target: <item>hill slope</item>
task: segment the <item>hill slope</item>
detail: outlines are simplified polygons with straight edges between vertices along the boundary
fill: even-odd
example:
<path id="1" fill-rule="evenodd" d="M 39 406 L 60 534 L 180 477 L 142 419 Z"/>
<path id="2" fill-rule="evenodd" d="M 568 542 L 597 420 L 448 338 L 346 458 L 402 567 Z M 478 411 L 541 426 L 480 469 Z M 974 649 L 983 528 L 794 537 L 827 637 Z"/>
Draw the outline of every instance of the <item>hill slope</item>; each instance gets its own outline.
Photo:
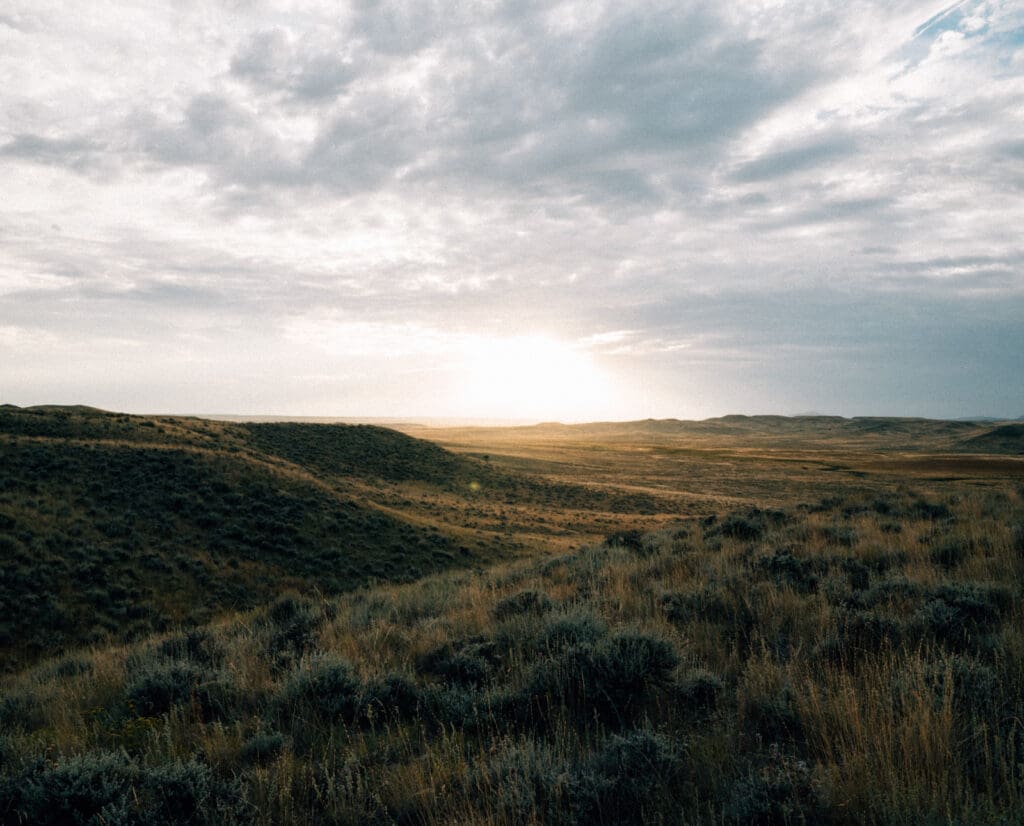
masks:
<path id="1" fill-rule="evenodd" d="M 785 510 L 748 508 L 681 522 L 651 535 L 634 532 L 560 556 L 525 560 L 322 599 L 284 597 L 267 607 L 201 628 L 73 655 L 0 680 L 0 823 L 232 824 L 262 826 L 281 823 L 442 825 L 711 823 L 716 824 L 1019 824 L 1024 798 L 1024 602 L 1024 497 L 1016 485 L 1006 482 L 989 490 L 965 484 L 928 499 L 919 491 L 861 497 L 839 484 L 825 501 Z"/>
<path id="2" fill-rule="evenodd" d="M 457 458 L 432 445 L 382 428 L 334 427 L 313 437 L 301 426 L 237 426 L 190 420 L 122 416 L 81 408 L 19 410 L 0 408 L 0 558 L 0 657 L 6 670 L 19 667 L 43 654 L 108 636 L 129 637 L 179 623 L 205 620 L 221 610 L 256 606 L 288 586 L 334 592 L 374 579 L 409 579 L 474 557 L 460 538 L 368 500 L 356 482 L 421 476 L 441 485 L 449 474 L 472 465 L 472 459 Z M 331 445 L 322 456 L 316 445 Z"/>

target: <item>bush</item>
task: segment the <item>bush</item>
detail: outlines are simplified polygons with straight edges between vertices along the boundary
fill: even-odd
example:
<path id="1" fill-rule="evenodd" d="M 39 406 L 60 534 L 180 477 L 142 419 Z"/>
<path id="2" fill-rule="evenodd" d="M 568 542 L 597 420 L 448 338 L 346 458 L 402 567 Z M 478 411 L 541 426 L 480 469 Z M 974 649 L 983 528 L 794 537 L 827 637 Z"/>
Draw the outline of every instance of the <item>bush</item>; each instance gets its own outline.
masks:
<path id="1" fill-rule="evenodd" d="M 777 585 L 787 585 L 802 593 L 809 593 L 817 589 L 818 582 L 818 574 L 827 569 L 827 563 L 823 560 L 817 559 L 802 559 L 795 557 L 787 550 L 778 550 L 771 556 L 761 556 L 756 563 L 756 567 L 770 576 Z"/>
<path id="2" fill-rule="evenodd" d="M 884 649 L 898 646 L 905 637 L 905 628 L 899 620 L 873 610 L 854 610 L 840 614 L 835 632 L 824 639 L 815 649 L 815 655 L 833 663 L 854 664 L 867 655 L 876 653 Z"/>
<path id="3" fill-rule="evenodd" d="M 918 500 L 913 505 L 910 512 L 919 519 L 935 521 L 940 520 L 950 520 L 952 517 L 952 513 L 947 505 L 939 503 L 932 503 L 925 500 Z"/>
<path id="4" fill-rule="evenodd" d="M 595 717 L 605 724 L 619 726 L 631 721 L 652 689 L 665 685 L 672 670 L 678 663 L 678 658 L 668 642 L 647 635 L 626 633 L 604 640 L 595 645 L 570 648 L 553 658 L 540 661 L 532 670 L 525 689 L 525 699 L 534 711 L 539 711 L 543 720 L 552 705 L 568 708 L 579 720 L 588 721 Z"/>
<path id="5" fill-rule="evenodd" d="M 417 659 L 417 669 L 423 673 L 440 677 L 448 683 L 463 686 L 481 686 L 491 678 L 494 668 L 499 661 L 497 645 L 481 635 L 442 645 Z"/>
<path id="6" fill-rule="evenodd" d="M 1024 523 L 1016 523 L 1011 530 L 1011 549 L 1019 554 L 1024 554 Z"/>
<path id="7" fill-rule="evenodd" d="M 384 678 L 371 681 L 366 685 L 361 700 L 363 717 L 383 716 L 403 720 L 413 720 L 418 715 L 422 700 L 422 693 L 418 686 L 405 674 L 388 674 Z"/>
<path id="8" fill-rule="evenodd" d="M 559 651 L 569 647 L 592 646 L 607 635 L 609 626 L 601 619 L 589 613 L 578 613 L 550 617 L 538 636 L 538 647 L 543 651 Z"/>
<path id="9" fill-rule="evenodd" d="M 751 604 L 750 580 L 730 579 L 725 581 L 718 587 L 709 587 L 702 590 L 686 592 L 672 592 L 662 595 L 660 605 L 666 619 L 676 625 L 684 626 L 691 622 L 702 621 L 721 625 L 735 640 L 737 647 L 747 651 L 752 640 L 757 623 L 757 617 Z"/>
<path id="10" fill-rule="evenodd" d="M 680 707 L 691 712 L 701 712 L 716 708 L 724 687 L 721 679 L 715 675 L 703 669 L 698 669 L 678 677 L 672 684 L 672 696 Z"/>
<path id="11" fill-rule="evenodd" d="M 785 521 L 785 515 L 777 511 L 764 511 L 757 508 L 753 508 L 743 512 L 734 512 L 727 515 L 715 526 L 709 531 L 709 535 L 719 535 L 747 541 L 755 541 L 761 538 L 770 525 L 778 525 Z"/>
<path id="12" fill-rule="evenodd" d="M 241 761 L 246 765 L 261 764 L 274 760 L 284 750 L 284 736 L 278 732 L 264 732 L 256 734 L 247 740 L 242 747 L 240 754 Z"/>
<path id="13" fill-rule="evenodd" d="M 103 823 L 120 826 L 130 824 L 232 824 L 252 822 L 252 812 L 242 799 L 237 783 L 217 780 L 208 766 L 193 761 L 149 767 L 136 764 L 122 753 L 95 753 L 78 756 L 53 764 L 38 760 L 15 776 L 0 777 L 0 810 L 5 816 L 4 822 L 62 826 L 69 824 Z"/>
<path id="14" fill-rule="evenodd" d="M 22 693 L 11 693 L 0 697 L 0 732 L 7 732 L 22 731 L 31 732 L 42 727 L 45 723 L 42 709 L 36 699 L 30 695 Z"/>
<path id="15" fill-rule="evenodd" d="M 849 588 L 853 591 L 864 591 L 868 589 L 870 584 L 870 571 L 867 565 L 855 559 L 850 558 L 843 560 L 842 567 L 847 576 L 847 581 Z"/>
<path id="16" fill-rule="evenodd" d="M 744 733 L 755 741 L 757 746 L 772 744 L 801 744 L 804 739 L 803 727 L 796 708 L 791 689 L 787 686 L 776 692 L 761 694 L 746 698 L 742 708 L 742 725 Z"/>
<path id="17" fill-rule="evenodd" d="M 621 547 L 629 550 L 635 553 L 640 554 L 645 551 L 644 538 L 642 533 L 638 530 L 628 530 L 611 533 L 607 536 L 604 543 L 609 547 Z"/>
<path id="18" fill-rule="evenodd" d="M 684 762 L 681 748 L 660 734 L 639 730 L 621 736 L 612 735 L 592 757 L 583 765 L 574 778 L 572 793 L 577 823 L 593 822 L 623 824 L 642 824 L 657 821 L 678 791 L 684 772 Z"/>
<path id="19" fill-rule="evenodd" d="M 992 631 L 1012 605 L 1012 592 L 1003 586 L 963 583 L 937 587 L 929 601 L 915 614 L 915 623 L 925 633 L 933 637 L 937 641 L 955 650 L 964 650 L 978 641 L 978 637 Z"/>
<path id="20" fill-rule="evenodd" d="M 351 664 L 339 658 L 325 656 L 311 663 L 309 667 L 295 671 L 275 703 L 279 715 L 312 722 L 316 721 L 335 722 L 342 721 L 352 723 L 360 711 L 361 684 Z"/>
<path id="21" fill-rule="evenodd" d="M 569 767 L 560 762 L 547 745 L 530 740 L 526 740 L 516 744 L 498 748 L 497 754 L 485 764 L 470 773 L 466 783 L 468 797 L 487 806 L 490 821 L 504 823 L 564 823 L 567 819 L 571 779 Z"/>
<path id="22" fill-rule="evenodd" d="M 954 656 L 949 661 L 935 663 L 928 670 L 926 679 L 934 688 L 936 703 L 940 707 L 947 689 L 951 691 L 955 710 L 969 717 L 978 716 L 986 717 L 992 714 L 998 703 L 1000 682 L 995 670 L 973 658 L 962 656 Z"/>
<path id="23" fill-rule="evenodd" d="M 972 550 L 969 542 L 959 538 L 947 538 L 931 548 L 929 552 L 929 558 L 933 564 L 940 566 L 949 571 L 961 565 L 969 556 Z"/>
<path id="24" fill-rule="evenodd" d="M 529 614 L 537 615 L 550 611 L 554 605 L 546 594 L 533 590 L 524 590 L 501 600 L 495 605 L 494 616 L 498 621 L 514 616 Z"/>
<path id="25" fill-rule="evenodd" d="M 726 810 L 726 816 L 733 822 L 747 826 L 790 826 L 794 824 L 814 824 L 826 821 L 828 812 L 821 789 L 814 783 L 811 770 L 807 763 L 782 754 L 778 749 L 773 749 L 766 764 L 752 769 L 737 782 Z"/>
<path id="26" fill-rule="evenodd" d="M 844 547 L 852 547 L 858 543 L 858 536 L 855 530 L 848 526 L 834 526 L 825 526 L 820 529 L 820 535 L 827 543 Z"/>
<path id="27" fill-rule="evenodd" d="M 660 599 L 660 605 L 666 619 L 676 625 L 685 625 L 692 621 L 700 620 L 721 623 L 731 621 L 734 612 L 721 592 L 708 588 L 699 591 L 683 592 L 671 592 L 663 594 Z"/>
<path id="28" fill-rule="evenodd" d="M 284 596 L 275 601 L 267 611 L 267 620 L 271 629 L 268 645 L 269 652 L 276 657 L 278 665 L 285 667 L 315 647 L 317 630 L 328 618 L 324 612 L 307 599 L 290 596 Z"/>
<path id="29" fill-rule="evenodd" d="M 860 551 L 858 555 L 858 561 L 869 569 L 872 573 L 882 575 L 894 567 L 900 567 L 906 564 L 908 558 L 906 553 L 902 551 L 893 551 L 875 546 Z"/>
<path id="30" fill-rule="evenodd" d="M 766 527 L 763 521 L 756 517 L 734 514 L 729 514 L 708 534 L 712 536 L 718 535 L 752 542 L 761 538 L 765 531 Z"/>
<path id="31" fill-rule="evenodd" d="M 130 676 L 126 688 L 126 697 L 137 715 L 144 717 L 155 717 L 166 713 L 176 706 L 194 706 L 205 720 L 225 717 L 237 698 L 237 692 L 220 674 L 207 672 L 193 663 L 172 662 L 151 665 Z"/>
<path id="32" fill-rule="evenodd" d="M 218 666 L 224 659 L 224 649 L 208 630 L 202 629 L 193 629 L 185 633 L 172 636 L 159 645 L 158 650 L 160 655 L 168 658 L 183 660 L 205 666 Z"/>

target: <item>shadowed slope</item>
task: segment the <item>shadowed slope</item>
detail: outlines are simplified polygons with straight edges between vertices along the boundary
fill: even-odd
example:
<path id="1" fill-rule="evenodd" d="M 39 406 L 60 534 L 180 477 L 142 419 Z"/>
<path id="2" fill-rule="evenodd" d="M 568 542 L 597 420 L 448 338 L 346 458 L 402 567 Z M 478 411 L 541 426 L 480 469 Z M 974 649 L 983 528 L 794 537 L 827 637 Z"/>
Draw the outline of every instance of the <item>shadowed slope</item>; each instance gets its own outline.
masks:
<path id="1" fill-rule="evenodd" d="M 254 606 L 289 586 L 335 593 L 373 579 L 408 580 L 472 556 L 456 538 L 369 501 L 337 477 L 326 483 L 315 472 L 322 466 L 299 435 L 297 449 L 280 451 L 291 461 L 255 449 L 269 440 L 250 445 L 248 428 L 185 419 L 131 417 L 79 409 L 16 410 L 0 409 L 0 554 L 5 562 L 0 581 L 0 655 L 5 669 L 17 668 L 41 655 L 109 636 L 128 637 L 180 623 L 205 620 L 220 611 Z M 336 474 L 392 476 L 412 475 L 420 461 L 427 466 L 426 475 L 444 477 L 445 451 L 380 428 L 336 429 L 324 441 L 349 462 L 327 462 Z M 276 435 L 278 442 L 289 443 L 285 425 Z"/>

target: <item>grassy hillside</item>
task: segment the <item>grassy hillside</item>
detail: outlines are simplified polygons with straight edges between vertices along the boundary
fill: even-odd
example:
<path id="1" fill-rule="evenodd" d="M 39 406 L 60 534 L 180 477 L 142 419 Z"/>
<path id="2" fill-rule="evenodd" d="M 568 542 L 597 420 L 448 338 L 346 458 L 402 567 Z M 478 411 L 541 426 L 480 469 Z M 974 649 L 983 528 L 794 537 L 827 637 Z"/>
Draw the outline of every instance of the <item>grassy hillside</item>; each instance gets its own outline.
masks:
<path id="1" fill-rule="evenodd" d="M 1004 483 L 941 496 L 913 490 L 864 498 L 834 487 L 829 498 L 788 509 L 749 508 L 683 521 L 652 534 L 625 532 L 575 552 L 322 599 L 283 597 L 264 609 L 199 629 L 67 657 L 4 680 L 0 716 L 0 818 L 6 823 L 92 822 L 506 824 L 546 823 L 1019 824 L 1024 798 L 1024 488 Z"/>
<path id="2" fill-rule="evenodd" d="M 963 443 L 964 448 L 980 452 L 1004 453 L 1024 455 L 1024 424 L 1011 424 L 996 425 L 984 433 L 972 437 Z"/>
<path id="3" fill-rule="evenodd" d="M 6 411 L 0 415 L 0 548 L 5 564 L 0 577 L 0 655 L 7 670 L 43 654 L 113 635 L 129 637 L 185 622 L 205 621 L 218 612 L 262 604 L 286 586 L 336 592 L 373 579 L 408 579 L 473 558 L 473 554 L 454 537 L 380 509 L 348 492 L 324 485 L 313 476 L 276 462 L 274 457 L 249 451 L 246 430 L 211 428 L 197 422 L 184 432 L 179 424 L 85 412 L 27 415 Z M 379 435 L 358 431 L 353 440 L 367 449 Z M 401 449 L 388 442 L 392 454 Z"/>
<path id="4" fill-rule="evenodd" d="M 454 565 L 477 564 L 579 532 L 589 536 L 616 523 L 604 514 L 674 513 L 675 503 L 651 495 L 552 482 L 534 475 L 501 470 L 480 459 L 452 454 L 431 443 L 380 427 L 353 425 L 227 423 L 177 417 L 125 416 L 82 407 L 2 408 L 0 414 L 0 586 L 0 670 L 17 670 L 41 656 L 110 637 L 129 638 L 183 623 L 203 622 L 222 612 L 261 605 L 286 587 L 334 593 L 376 580 L 408 580 Z"/>

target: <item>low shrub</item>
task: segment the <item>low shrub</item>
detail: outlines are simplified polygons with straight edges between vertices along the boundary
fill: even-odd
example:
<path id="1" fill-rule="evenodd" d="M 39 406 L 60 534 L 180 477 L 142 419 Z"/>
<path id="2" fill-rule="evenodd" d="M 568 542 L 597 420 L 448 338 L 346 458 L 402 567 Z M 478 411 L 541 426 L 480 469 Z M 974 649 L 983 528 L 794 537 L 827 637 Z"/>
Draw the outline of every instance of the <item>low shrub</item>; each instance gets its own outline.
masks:
<path id="1" fill-rule="evenodd" d="M 570 647 L 594 645 L 608 634 L 608 626 L 603 620 L 593 614 L 581 612 L 551 616 L 540 631 L 537 638 L 538 648 L 542 651 L 558 651 Z"/>
<path id="2" fill-rule="evenodd" d="M 777 550 L 770 556 L 760 556 L 755 563 L 756 569 L 766 574 L 778 585 L 786 585 L 801 593 L 810 593 L 817 589 L 819 574 L 827 570 L 827 562 L 822 559 L 806 559 L 794 557 L 788 550 Z"/>
<path id="3" fill-rule="evenodd" d="M 894 648 L 903 642 L 907 634 L 903 623 L 898 619 L 874 610 L 852 610 L 839 613 L 835 631 L 824 638 L 815 649 L 815 656 L 836 664 L 844 664 L 853 665 L 867 656 L 883 650 Z"/>
<path id="4" fill-rule="evenodd" d="M 619 547 L 627 549 L 635 553 L 640 554 L 646 551 L 644 540 L 644 534 L 638 530 L 626 530 L 609 534 L 605 539 L 605 544 L 610 547 Z"/>
<path id="5" fill-rule="evenodd" d="M 579 719 L 586 721 L 595 718 L 608 725 L 621 726 L 631 721 L 652 690 L 665 685 L 673 668 L 678 664 L 678 658 L 670 644 L 662 639 L 638 633 L 624 633 L 601 641 L 595 645 L 570 648 L 552 658 L 543 660 L 533 667 L 526 683 L 524 699 L 534 712 L 540 712 L 541 719 L 546 719 L 546 713 L 553 707 L 566 707 Z"/>
<path id="6" fill-rule="evenodd" d="M 1017 523 L 1011 527 L 1010 541 L 1012 550 L 1019 554 L 1024 554 L 1024 523 Z"/>
<path id="7" fill-rule="evenodd" d="M 868 566 L 857 559 L 848 558 L 842 561 L 842 568 L 846 575 L 849 589 L 856 592 L 868 590 L 870 584 L 870 570 Z"/>
<path id="8" fill-rule="evenodd" d="M 670 688 L 671 696 L 678 706 L 688 712 L 698 713 L 714 709 L 718 704 L 724 689 L 723 681 L 717 676 L 703 669 L 697 669 L 678 676 L 672 682 Z"/>
<path id="9" fill-rule="evenodd" d="M 954 708 L 966 717 L 986 717 L 991 715 L 998 705 L 1000 683 L 996 670 L 973 658 L 960 655 L 932 664 L 926 674 L 926 681 L 933 687 L 937 705 L 941 705 L 947 690 L 951 691 Z"/>
<path id="10" fill-rule="evenodd" d="M 496 744 L 496 755 L 470 772 L 465 782 L 467 797 L 487 810 L 488 820 L 501 823 L 524 823 L 551 824 L 568 822 L 570 809 L 571 769 L 559 760 L 550 747 L 542 742 L 528 739 L 511 744 Z"/>
<path id="11" fill-rule="evenodd" d="M 279 732 L 261 732 L 250 737 L 243 745 L 240 752 L 240 758 L 244 765 L 264 764 L 273 761 L 283 752 L 285 743 L 283 735 Z"/>
<path id="12" fill-rule="evenodd" d="M 733 617 L 734 610 L 721 592 L 707 588 L 700 590 L 685 592 L 671 592 L 663 594 L 660 599 L 660 607 L 666 619 L 676 625 L 685 625 L 696 620 L 719 623 L 729 622 Z"/>
<path id="13" fill-rule="evenodd" d="M 287 668 L 304 654 L 315 649 L 317 631 L 329 618 L 325 611 L 308 599 L 287 595 L 276 600 L 267 611 L 266 619 L 270 629 L 268 641 L 268 650 L 279 667 Z"/>
<path id="14" fill-rule="evenodd" d="M 233 686 L 220 673 L 208 671 L 191 663 L 173 661 L 149 665 L 138 672 L 130 675 L 125 690 L 127 699 L 136 714 L 142 717 L 157 717 L 178 706 L 191 706 L 196 709 L 204 720 L 227 717 L 238 698 Z"/>
<path id="15" fill-rule="evenodd" d="M 679 793 L 685 774 L 685 762 L 682 747 L 659 734 L 637 729 L 621 736 L 612 734 L 600 748 L 577 772 L 573 780 L 572 795 L 576 822 L 585 823 L 643 824 L 659 821 L 671 810 L 673 800 Z"/>
<path id="16" fill-rule="evenodd" d="M 941 503 L 934 503 L 923 500 L 917 500 L 911 507 L 911 514 L 918 519 L 935 521 L 942 520 L 951 520 L 953 516 L 948 506 Z"/>
<path id="17" fill-rule="evenodd" d="M 491 640 L 481 636 L 472 637 L 447 643 L 422 655 L 417 661 L 417 669 L 422 673 L 439 677 L 448 683 L 461 686 L 480 686 L 489 681 L 499 660 L 497 645 Z"/>
<path id="18" fill-rule="evenodd" d="M 729 514 L 710 530 L 711 535 L 717 534 L 735 539 L 743 539 L 747 541 L 754 541 L 761 538 L 768 526 L 766 521 L 759 510 L 755 508 L 747 512 Z"/>
<path id="19" fill-rule="evenodd" d="M 801 744 L 804 740 L 804 733 L 791 688 L 786 685 L 777 691 L 760 693 L 745 697 L 741 705 L 742 732 L 758 747 L 774 744 Z"/>
<path id="20" fill-rule="evenodd" d="M 932 592 L 931 597 L 916 613 L 914 619 L 915 625 L 925 634 L 953 650 L 966 650 L 979 642 L 979 637 L 992 631 L 1012 605 L 1013 599 L 1011 590 L 1003 586 L 974 583 L 940 586 Z"/>
<path id="21" fill-rule="evenodd" d="M 317 721 L 331 723 L 341 721 L 352 723 L 359 713 L 362 688 L 359 678 L 349 662 L 332 656 L 324 656 L 310 663 L 308 667 L 297 670 L 283 688 L 275 704 L 279 716 L 315 725 Z"/>
<path id="22" fill-rule="evenodd" d="M 840 525 L 830 525 L 819 528 L 819 534 L 824 541 L 828 544 L 849 548 L 855 546 L 859 540 L 858 534 L 852 527 Z"/>
<path id="23" fill-rule="evenodd" d="M 503 620 L 513 616 L 526 615 L 530 614 L 536 615 L 548 612 L 554 607 L 550 598 L 544 593 L 533 590 L 524 590 L 498 601 L 494 609 L 494 615 L 497 620 Z"/>
<path id="24" fill-rule="evenodd" d="M 393 673 L 367 683 L 361 696 L 362 714 L 366 719 L 382 717 L 404 720 L 411 720 L 417 718 L 423 699 L 423 693 L 411 678 L 404 674 Z"/>
<path id="25" fill-rule="evenodd" d="M 735 785 L 725 813 L 729 821 L 746 826 L 792 826 L 796 824 L 814 824 L 828 821 L 828 809 L 823 789 L 814 782 L 812 770 L 806 762 L 783 754 L 780 750 L 773 748 L 766 763 L 752 767 Z"/>
<path id="26" fill-rule="evenodd" d="M 193 629 L 184 633 L 172 636 L 159 645 L 158 652 L 161 656 L 173 659 L 184 660 L 204 666 L 212 667 L 220 665 L 224 658 L 224 648 L 207 629 Z"/>
<path id="27" fill-rule="evenodd" d="M 0 813 L 4 813 L 4 822 L 60 826 L 68 824 L 116 824 L 120 826 L 151 824 L 240 824 L 252 822 L 254 813 L 244 801 L 236 782 L 219 780 L 206 765 L 193 761 L 152 766 L 140 766 L 121 753 L 91 753 L 52 763 L 39 760 L 15 775 L 0 777 Z"/>
<path id="28" fill-rule="evenodd" d="M 970 556 L 972 548 L 968 541 L 960 538 L 950 537 L 941 541 L 930 549 L 929 558 L 932 563 L 949 571 L 959 566 Z"/>

